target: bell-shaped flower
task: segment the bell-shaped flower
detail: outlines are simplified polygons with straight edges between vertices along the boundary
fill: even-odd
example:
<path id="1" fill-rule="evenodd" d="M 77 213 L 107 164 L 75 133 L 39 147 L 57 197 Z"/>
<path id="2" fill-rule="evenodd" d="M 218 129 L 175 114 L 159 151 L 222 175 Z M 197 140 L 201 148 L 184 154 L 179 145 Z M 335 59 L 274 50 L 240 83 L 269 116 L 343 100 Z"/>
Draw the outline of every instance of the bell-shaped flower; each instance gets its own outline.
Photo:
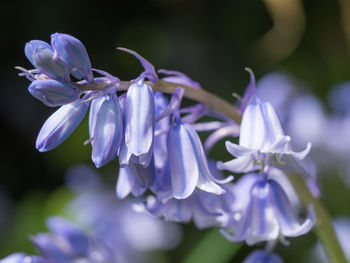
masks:
<path id="1" fill-rule="evenodd" d="M 280 158 L 284 155 L 289 155 L 299 160 L 304 159 L 311 149 L 311 143 L 308 143 L 306 149 L 300 152 L 296 152 L 292 151 L 291 142 L 291 138 L 284 133 L 279 119 L 274 109 L 270 103 L 261 101 L 255 94 L 255 82 L 249 84 L 247 89 L 245 98 L 242 99 L 244 103 L 250 102 L 241 109 L 244 109 L 240 130 L 239 145 L 226 141 L 226 147 L 228 152 L 238 158 L 224 163 L 220 162 L 218 164 L 219 169 L 228 170 L 234 172 L 248 172 L 256 170 L 262 166 L 270 164 L 270 162 Z"/>
<path id="2" fill-rule="evenodd" d="M 64 140 L 68 138 L 75 129 L 80 123 L 84 117 L 86 113 L 90 103 L 84 103 L 79 100 L 75 101 L 75 102 L 62 106 L 53 114 L 47 119 L 40 131 L 36 141 L 36 148 L 41 152 L 49 151 L 61 144 Z"/>
<path id="3" fill-rule="evenodd" d="M 46 105 L 52 107 L 59 106 L 73 102 L 79 98 L 80 91 L 72 86 L 66 83 L 60 82 L 56 80 L 34 80 L 28 88 L 30 94 L 41 101 Z"/>
<path id="4" fill-rule="evenodd" d="M 67 34 L 56 33 L 51 35 L 51 44 L 56 53 L 54 54 L 62 59 L 68 66 L 70 70 L 70 72 L 75 78 L 80 79 L 86 79 L 89 83 L 93 78 L 91 68 L 91 63 L 86 49 L 82 43 L 76 38 Z"/>
<path id="5" fill-rule="evenodd" d="M 246 174 L 238 182 L 240 186 L 237 195 L 238 195 L 236 207 L 236 212 L 231 215 L 231 220 L 228 221 L 226 226 L 221 231 L 224 236 L 231 241 L 236 242 L 245 240 L 248 245 L 252 245 L 259 242 L 266 241 L 276 240 L 280 235 L 290 237 L 300 236 L 306 233 L 311 229 L 315 222 L 313 210 L 310 206 L 307 218 L 301 223 L 296 212 L 284 190 L 278 182 L 272 179 L 268 179 L 266 174 L 262 175 L 258 174 Z"/>
<path id="6" fill-rule="evenodd" d="M 133 196 L 138 197 L 145 193 L 145 192 L 152 184 L 154 180 L 154 173 L 155 173 L 153 163 L 145 167 L 137 163 L 131 162 L 126 167 L 120 167 L 119 172 L 118 179 L 116 187 L 116 194 L 119 199 L 123 199 L 124 198 L 131 193 Z"/>
<path id="7" fill-rule="evenodd" d="M 119 158 L 121 166 L 129 164 L 130 157 L 135 162 L 139 163 L 145 167 L 149 165 L 153 154 L 153 143 L 155 124 L 155 103 L 152 88 L 141 79 L 137 82 L 132 84 L 129 88 L 126 95 L 124 115 L 125 125 L 125 139 L 121 148 Z"/>
<path id="8" fill-rule="evenodd" d="M 106 164 L 110 161 L 116 158 L 119 149 L 123 138 L 123 117 L 121 108 L 117 97 L 115 93 L 105 94 L 93 100 L 90 112 L 89 123 L 90 137 L 92 141 L 92 160 L 98 168 Z"/>
<path id="9" fill-rule="evenodd" d="M 244 259 L 243 263 L 283 263 L 283 261 L 280 256 L 274 253 L 264 250 L 254 250 L 253 252 L 249 254 L 247 258 Z"/>
<path id="10" fill-rule="evenodd" d="M 183 199 L 189 197 L 197 187 L 201 190 L 217 194 L 222 194 L 226 191 L 216 183 L 221 181 L 217 180 L 211 173 L 208 166 L 208 162 L 198 135 L 190 125 L 176 120 L 169 130 L 167 142 L 169 163 L 173 196 L 178 199 Z"/>

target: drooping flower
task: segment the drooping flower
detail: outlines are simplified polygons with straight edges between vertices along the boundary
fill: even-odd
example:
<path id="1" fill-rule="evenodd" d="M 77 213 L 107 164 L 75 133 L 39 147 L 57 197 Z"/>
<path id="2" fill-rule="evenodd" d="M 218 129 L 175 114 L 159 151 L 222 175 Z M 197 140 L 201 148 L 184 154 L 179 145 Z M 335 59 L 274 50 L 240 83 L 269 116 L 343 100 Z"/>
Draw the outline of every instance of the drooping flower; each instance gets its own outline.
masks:
<path id="1" fill-rule="evenodd" d="M 230 154 L 236 157 L 236 159 L 223 163 L 219 161 L 218 166 L 219 169 L 225 169 L 234 172 L 248 172 L 260 169 L 262 167 L 271 165 L 276 159 L 280 159 L 285 155 L 300 160 L 304 159 L 309 152 L 312 144 L 308 142 L 306 149 L 301 152 L 293 152 L 291 144 L 291 138 L 285 134 L 283 130 L 277 114 L 271 104 L 267 102 L 263 102 L 256 96 L 254 77 L 251 72 L 251 82 L 248 87 L 244 97 L 242 101 L 246 104 L 243 105 L 243 113 L 240 131 L 239 144 L 232 143 L 227 140 L 226 147 Z"/>
<path id="2" fill-rule="evenodd" d="M 228 239 L 235 242 L 240 241 L 245 241 L 249 245 L 264 241 L 276 240 L 280 235 L 288 237 L 293 237 L 302 235 L 306 233 L 311 229 L 315 222 L 313 211 L 310 206 L 307 217 L 301 224 L 297 212 L 291 203 L 285 191 L 278 182 L 273 179 L 268 178 L 268 174 L 261 175 L 259 174 L 246 174 L 238 181 L 235 194 L 239 197 L 235 206 L 235 213 L 228 215 L 228 220 L 225 227 L 220 232 Z"/>
<path id="3" fill-rule="evenodd" d="M 153 143 L 155 124 L 155 103 L 152 88 L 142 79 L 135 83 L 133 83 L 128 90 L 126 96 L 124 115 L 125 123 L 125 132 L 124 141 L 120 151 L 120 165 L 127 165 L 131 159 L 135 162 L 139 163 L 145 167 L 149 165 L 153 154 Z"/>
<path id="4" fill-rule="evenodd" d="M 99 168 L 117 157 L 118 152 L 124 135 L 123 130 L 123 119 L 122 112 L 115 90 L 113 93 L 105 94 L 93 100 L 90 111 L 89 126 L 92 149 L 92 159 L 98 169 Z"/>
<path id="5" fill-rule="evenodd" d="M 180 120 L 176 120 L 172 125 L 169 131 L 168 136 L 167 143 L 169 163 L 173 196 L 178 199 L 183 199 L 189 197 L 197 187 L 201 190 L 217 194 L 222 194 L 226 191 L 216 183 L 221 180 L 217 180 L 210 172 L 206 156 L 203 149 L 199 136 L 189 124 L 180 122 Z"/>
<path id="6" fill-rule="evenodd" d="M 80 123 L 84 117 L 88 109 L 89 103 L 85 103 L 78 100 L 74 102 L 63 106 L 62 106 L 53 114 L 47 119 L 40 131 L 36 141 L 36 148 L 41 152 L 49 151 L 61 144 L 64 140 L 68 138 L 75 129 Z"/>

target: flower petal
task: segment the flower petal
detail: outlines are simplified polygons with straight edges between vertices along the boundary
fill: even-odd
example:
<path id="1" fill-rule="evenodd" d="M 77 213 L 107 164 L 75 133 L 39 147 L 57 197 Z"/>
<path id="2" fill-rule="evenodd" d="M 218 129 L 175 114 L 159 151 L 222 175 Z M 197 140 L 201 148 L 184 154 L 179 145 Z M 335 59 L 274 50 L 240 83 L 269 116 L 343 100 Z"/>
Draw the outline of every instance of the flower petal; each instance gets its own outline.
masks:
<path id="1" fill-rule="evenodd" d="M 80 100 L 73 103 L 62 106 L 53 114 L 47 119 L 40 131 L 36 141 L 36 148 L 41 152 L 48 151 L 56 147 L 69 137 L 74 130 L 80 123 L 84 117 L 87 111 L 89 104 L 87 103 L 81 103 Z"/>
<path id="2" fill-rule="evenodd" d="M 26 42 L 25 49 L 25 54 L 27 58 L 31 63 L 34 67 L 37 67 L 34 61 L 33 54 L 35 49 L 40 47 L 42 48 L 46 48 L 52 51 L 53 51 L 52 47 L 47 43 L 43 41 L 39 40 L 33 40 L 27 43 Z"/>
<path id="3" fill-rule="evenodd" d="M 28 88 L 30 94 L 41 101 L 46 105 L 52 107 L 59 106 L 73 102 L 79 98 L 80 91 L 71 86 L 71 85 L 54 80 L 34 80 Z"/>
<path id="4" fill-rule="evenodd" d="M 284 236 L 288 236 L 293 237 L 302 235 L 308 232 L 313 226 L 315 222 L 312 210 L 313 209 L 309 210 L 309 215 L 301 225 L 297 219 L 296 214 L 288 198 L 284 191 L 281 187 L 277 182 L 273 180 L 269 180 L 270 187 L 271 191 L 271 201 L 273 204 L 275 212 L 274 213 L 278 221 L 281 228 L 281 231 Z"/>
<path id="5" fill-rule="evenodd" d="M 152 88 L 141 80 L 139 82 L 131 85 L 128 90 L 125 103 L 125 142 L 129 151 L 136 156 L 141 156 L 145 161 L 151 161 L 147 153 L 152 152 L 155 123 L 155 106 Z"/>
<path id="6" fill-rule="evenodd" d="M 169 131 L 167 141 L 169 158 L 170 170 L 172 182 L 174 197 L 178 199 L 182 199 L 186 198 L 190 196 L 194 190 L 197 184 L 199 175 L 199 169 L 196 157 L 196 153 L 194 149 L 189 135 L 185 126 L 179 123 L 172 125 Z"/>
<path id="7" fill-rule="evenodd" d="M 79 79 L 86 78 L 88 82 L 92 81 L 91 63 L 87 52 L 83 44 L 76 38 L 67 34 L 57 33 L 51 35 L 51 42 L 52 46 L 56 52 L 58 57 L 59 57 L 70 67 L 71 73 L 73 76 Z"/>
<path id="8" fill-rule="evenodd" d="M 96 166 L 98 168 L 106 164 L 117 156 L 117 153 L 121 144 L 123 136 L 123 122 L 122 111 L 116 96 L 114 95 L 106 95 L 97 98 L 103 101 L 97 113 L 95 127 L 93 134 L 94 136 L 94 141 L 92 147 L 92 159 Z"/>
<path id="9" fill-rule="evenodd" d="M 185 123 L 181 125 L 186 129 L 188 136 L 190 140 L 195 153 L 196 162 L 198 163 L 199 175 L 197 185 L 199 188 L 205 191 L 217 194 L 222 194 L 226 191 L 223 191 L 225 190 L 215 183 L 215 179 L 210 172 L 206 156 L 201 143 L 200 139 L 198 135 L 190 125 Z"/>

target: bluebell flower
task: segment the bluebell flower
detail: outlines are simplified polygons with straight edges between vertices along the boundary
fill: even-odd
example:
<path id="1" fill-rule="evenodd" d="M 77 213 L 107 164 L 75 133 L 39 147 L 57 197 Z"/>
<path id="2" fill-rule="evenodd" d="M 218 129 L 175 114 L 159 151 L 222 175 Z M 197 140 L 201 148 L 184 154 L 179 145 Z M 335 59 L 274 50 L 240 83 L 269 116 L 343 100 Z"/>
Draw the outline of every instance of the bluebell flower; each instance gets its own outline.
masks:
<path id="1" fill-rule="evenodd" d="M 277 159 L 281 158 L 285 155 L 300 160 L 304 159 L 311 149 L 311 143 L 307 144 L 306 149 L 300 152 L 293 152 L 291 145 L 291 138 L 285 134 L 282 127 L 276 112 L 270 103 L 261 101 L 257 96 L 255 92 L 255 82 L 251 73 L 251 82 L 246 91 L 241 108 L 244 110 L 243 113 L 240 131 L 239 144 L 232 143 L 227 140 L 226 147 L 229 153 L 236 157 L 236 159 L 223 163 L 221 162 L 218 163 L 218 168 L 228 170 L 234 172 L 248 172 L 260 169 L 262 167 L 271 165 Z"/>
<path id="2" fill-rule="evenodd" d="M 75 78 L 80 79 L 85 79 L 90 83 L 93 79 L 91 68 L 91 63 L 86 49 L 82 43 L 76 38 L 72 36 L 65 34 L 60 33 L 56 33 L 51 35 L 51 42 L 52 46 L 55 51 L 55 56 L 59 57 L 66 63 L 70 70 L 70 72 Z"/>
<path id="3" fill-rule="evenodd" d="M 80 91 L 72 86 L 71 85 L 55 80 L 49 79 L 47 80 L 36 80 L 32 82 L 28 88 L 30 94 L 41 101 L 46 105 L 52 107 L 60 106 L 66 104 L 71 103 L 75 101 L 79 98 Z"/>
<path id="4" fill-rule="evenodd" d="M 274 253 L 266 251 L 267 250 L 255 250 L 247 256 L 244 260 L 243 263 L 283 263 L 283 261 L 280 256 Z"/>
<path id="5" fill-rule="evenodd" d="M 121 201 L 115 198 L 114 189 L 104 182 L 96 175 L 92 169 L 85 165 L 80 165 L 72 168 L 69 172 L 69 178 L 70 185 L 76 193 L 76 198 L 69 204 L 67 212 L 73 219 L 85 228 L 90 230 L 90 232 L 95 239 L 103 241 L 105 245 L 113 250 L 113 258 L 119 263 L 132 263 L 148 262 L 149 258 L 148 251 L 170 249 L 177 245 L 181 236 L 181 232 L 178 226 L 172 223 L 160 220 L 151 215 L 133 199 L 129 199 Z"/>
<path id="6" fill-rule="evenodd" d="M 196 227 L 200 229 L 216 226 L 222 226 L 222 216 L 232 212 L 233 195 L 232 191 L 232 184 L 228 184 L 223 186 L 225 193 L 220 195 L 210 193 L 196 189 L 191 196 L 185 199 L 179 199 L 173 198 L 164 201 L 157 197 L 152 196 L 148 196 L 145 202 L 146 209 L 152 214 L 156 216 L 161 217 L 168 221 L 187 223 L 192 219 Z"/>
<path id="7" fill-rule="evenodd" d="M 222 194 L 226 191 L 216 183 L 219 181 L 214 178 L 209 169 L 207 159 L 202 146 L 199 136 L 189 124 L 181 123 L 178 119 L 171 127 L 168 134 L 167 145 L 173 196 L 178 199 L 183 199 L 189 197 L 197 187 L 202 190 L 217 194 Z"/>
<path id="8" fill-rule="evenodd" d="M 136 197 L 138 197 L 145 193 L 146 190 L 153 184 L 155 171 L 153 163 L 152 163 L 146 167 L 134 162 L 130 162 L 126 167 L 120 167 L 118 177 L 116 188 L 116 194 L 119 199 L 123 199 L 124 198 L 131 193 Z"/>
<path id="9" fill-rule="evenodd" d="M 62 106 L 53 114 L 47 119 L 40 131 L 36 141 L 36 148 L 41 152 L 49 151 L 61 144 L 64 140 L 68 138 L 75 129 L 80 123 L 84 117 L 88 109 L 89 103 L 85 103 L 78 100 L 74 102 L 63 106 Z"/>
<path id="10" fill-rule="evenodd" d="M 127 165 L 131 159 L 145 167 L 149 165 L 153 154 L 153 143 L 155 124 L 155 105 L 153 92 L 151 87 L 142 79 L 137 82 L 132 84 L 129 88 L 126 95 L 124 119 L 125 121 L 125 139 L 121 148 L 119 159 L 121 165 Z"/>
<path id="11" fill-rule="evenodd" d="M 245 241 L 250 245 L 264 241 L 276 240 L 280 235 L 288 237 L 293 237 L 302 235 L 308 232 L 315 223 L 315 219 L 312 207 L 309 207 L 308 216 L 301 224 L 297 212 L 291 203 L 285 191 L 278 182 L 273 179 L 269 179 L 267 174 L 246 174 L 238 182 L 234 193 L 240 198 L 236 198 L 235 213 L 228 215 L 228 220 L 225 227 L 221 229 L 221 233 L 228 239 L 235 242 L 240 241 Z"/>
<path id="12" fill-rule="evenodd" d="M 42 48 L 41 49 L 45 48 L 53 52 L 53 48 L 47 43 L 43 41 L 39 40 L 31 40 L 30 42 L 26 43 L 25 48 L 25 54 L 27 58 L 31 63 L 34 67 L 37 67 L 34 60 L 34 50 L 38 48 Z"/>
<path id="13" fill-rule="evenodd" d="M 105 94 L 93 100 L 90 111 L 89 126 L 92 149 L 92 159 L 98 169 L 99 168 L 117 157 L 117 154 L 123 138 L 123 119 L 122 110 L 117 97 L 114 91 L 114 93 Z"/>

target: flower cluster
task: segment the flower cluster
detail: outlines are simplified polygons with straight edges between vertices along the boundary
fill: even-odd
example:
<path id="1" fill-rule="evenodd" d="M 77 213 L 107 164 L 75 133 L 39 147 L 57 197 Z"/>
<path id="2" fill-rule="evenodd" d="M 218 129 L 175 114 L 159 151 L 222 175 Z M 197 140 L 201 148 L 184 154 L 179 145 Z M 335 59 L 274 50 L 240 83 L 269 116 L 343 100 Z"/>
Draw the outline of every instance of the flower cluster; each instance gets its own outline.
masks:
<path id="1" fill-rule="evenodd" d="M 30 239 L 39 252 L 40 256 L 29 256 L 22 253 L 16 253 L 0 261 L 2 263 L 71 263 L 75 262 L 94 263 L 126 263 L 131 262 L 135 263 L 152 262 L 152 256 L 149 252 L 157 250 L 167 250 L 176 246 L 181 238 L 181 228 L 172 222 L 165 222 L 152 216 L 140 207 L 132 210 L 131 200 L 123 202 L 115 198 L 112 187 L 100 179 L 92 168 L 86 165 L 75 165 L 67 171 L 67 185 L 75 196 L 65 208 L 65 212 L 72 222 L 60 217 L 52 217 L 47 220 L 48 233 L 41 233 L 33 235 Z"/>
<path id="2" fill-rule="evenodd" d="M 40 233 L 31 237 L 31 241 L 35 245 L 41 256 L 31 256 L 20 253 L 13 254 L 1 260 L 0 263 L 52 263 L 75 262 L 100 263 L 111 263 L 116 262 L 113 256 L 113 250 L 109 247 L 105 245 L 103 241 L 95 239 L 84 232 L 67 220 L 59 217 L 52 217 L 47 220 L 47 226 L 50 232 L 51 233 Z"/>
<path id="3" fill-rule="evenodd" d="M 44 124 L 37 139 L 36 146 L 39 151 L 48 151 L 58 146 L 68 137 L 84 118 L 89 107 L 89 130 L 90 138 L 85 142 L 92 145 L 92 160 L 98 168 L 119 157 L 120 170 L 116 188 L 116 196 L 121 199 L 131 194 L 137 197 L 146 196 L 141 202 L 149 212 L 170 221 L 187 222 L 192 219 L 199 228 L 214 226 L 221 226 L 221 232 L 229 241 L 245 241 L 250 245 L 265 241 L 270 242 L 307 233 L 314 225 L 313 207 L 309 208 L 307 217 L 302 221 L 299 215 L 301 208 L 296 194 L 286 176 L 287 173 L 299 173 L 308 178 L 308 171 L 301 162 L 310 151 L 311 143 L 301 152 L 292 151 L 291 137 L 286 135 L 275 110 L 270 103 L 263 102 L 256 93 L 254 74 L 249 70 L 251 80 L 240 103 L 242 118 L 240 125 L 221 113 L 212 111 L 203 103 L 181 108 L 181 103 L 186 91 L 202 90 L 200 85 L 182 73 L 174 71 L 158 70 L 165 77 L 159 78 L 152 64 L 135 52 L 124 48 L 118 48 L 135 56 L 140 62 L 144 70 L 135 80 L 122 81 L 104 71 L 91 68 L 91 64 L 85 48 L 80 41 L 70 35 L 55 33 L 52 37 L 51 46 L 43 41 L 34 40 L 26 44 L 25 52 L 27 57 L 36 69 L 28 70 L 20 68 L 25 76 L 32 81 L 29 90 L 31 94 L 49 106 L 61 106 Z M 218 141 L 224 138 L 239 136 L 239 144 L 226 141 L 226 149 L 236 158 L 230 161 L 216 163 L 207 159 L 207 154 Z M 231 183 L 233 176 L 224 177 L 220 170 L 225 170 L 235 173 L 247 173 L 240 178 L 236 184 Z M 197 131 L 212 131 L 203 146 Z M 207 122 L 198 122 L 205 115 L 216 120 Z M 265 258 L 260 252 L 250 258 Z M 159 83 L 165 87 L 159 91 L 154 91 Z M 272 256 L 272 262 L 281 262 L 278 258 Z M 99 73 L 103 77 L 94 77 L 93 72 Z M 170 97 L 165 96 L 164 91 L 171 93 Z"/>

